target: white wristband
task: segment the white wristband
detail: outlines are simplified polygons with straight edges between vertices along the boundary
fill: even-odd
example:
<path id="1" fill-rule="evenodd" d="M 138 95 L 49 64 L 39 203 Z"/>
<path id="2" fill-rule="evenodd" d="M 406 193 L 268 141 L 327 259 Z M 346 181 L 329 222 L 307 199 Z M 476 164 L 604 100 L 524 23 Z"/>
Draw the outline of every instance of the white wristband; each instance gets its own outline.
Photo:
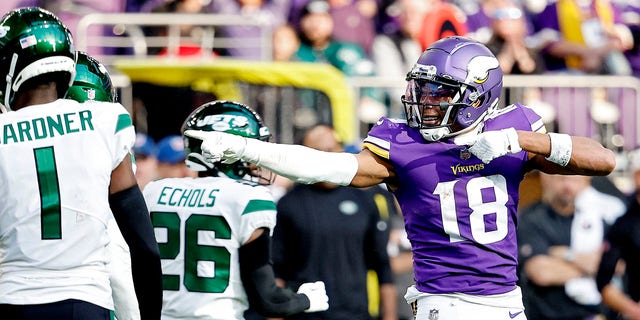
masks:
<path id="1" fill-rule="evenodd" d="M 522 151 L 522 149 L 519 143 L 519 138 L 517 132 L 514 128 L 507 128 L 509 129 L 505 129 L 501 130 L 505 133 L 509 146 L 508 153 L 517 153 L 521 151 Z"/>
<path id="2" fill-rule="evenodd" d="M 569 162 L 571 158 L 572 150 L 572 141 L 571 137 L 567 134 L 552 133 L 548 133 L 549 137 L 550 137 L 551 149 L 550 155 L 546 158 L 548 161 L 553 162 L 562 166 L 566 166 Z"/>

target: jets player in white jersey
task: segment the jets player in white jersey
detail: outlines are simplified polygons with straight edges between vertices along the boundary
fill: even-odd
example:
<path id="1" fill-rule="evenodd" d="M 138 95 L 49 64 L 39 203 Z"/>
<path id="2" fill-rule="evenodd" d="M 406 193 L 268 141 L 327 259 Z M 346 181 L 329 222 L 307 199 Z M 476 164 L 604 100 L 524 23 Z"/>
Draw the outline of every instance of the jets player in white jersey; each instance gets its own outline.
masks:
<path id="1" fill-rule="evenodd" d="M 232 164 L 212 163 L 202 159 L 199 139 L 185 138 L 186 163 L 190 168 L 199 172 L 199 178 L 167 178 L 151 182 L 143 189 L 159 245 L 162 261 L 164 296 L 162 318 L 166 320 L 173 319 L 242 319 L 244 311 L 250 306 L 264 316 L 280 317 L 296 313 L 324 311 L 328 308 L 328 301 L 323 282 L 306 283 L 300 286 L 297 293 L 276 286 L 273 270 L 270 261 L 270 237 L 276 221 L 276 206 L 269 190 L 265 185 L 271 182 L 271 174 L 266 175 L 255 166 L 242 162 Z M 213 101 L 200 106 L 184 121 L 183 130 L 221 131 L 249 138 L 267 140 L 270 135 L 268 128 L 264 126 L 258 114 L 245 105 L 229 101 Z"/>
<path id="2" fill-rule="evenodd" d="M 0 191 L 4 195 L 0 207 L 0 248 L 3 252 L 0 262 L 0 314 L 3 319 L 112 319 L 113 307 L 108 269 L 109 257 L 107 246 L 110 239 L 107 229 L 108 221 L 114 216 L 131 251 L 133 277 L 142 319 L 159 319 L 161 306 L 161 269 L 158 249 L 144 200 L 135 180 L 129 155 L 135 136 L 130 116 L 121 104 L 102 102 L 84 102 L 62 99 L 75 76 L 76 54 L 70 32 L 54 14 L 40 8 L 31 7 L 16 9 L 6 14 L 0 22 L 0 100 L 9 112 L 0 115 Z"/>
<path id="3" fill-rule="evenodd" d="M 140 314 L 133 283 L 131 267 L 130 251 L 114 219 L 110 219 L 107 226 L 110 237 L 110 241 L 108 247 L 111 259 L 109 264 L 110 280 L 114 305 L 114 312 L 117 320 L 140 320 Z M 117 102 L 117 93 L 108 71 L 104 65 L 85 52 L 77 51 L 76 74 L 73 82 L 66 94 L 66 98 L 81 102 L 90 101 Z"/>

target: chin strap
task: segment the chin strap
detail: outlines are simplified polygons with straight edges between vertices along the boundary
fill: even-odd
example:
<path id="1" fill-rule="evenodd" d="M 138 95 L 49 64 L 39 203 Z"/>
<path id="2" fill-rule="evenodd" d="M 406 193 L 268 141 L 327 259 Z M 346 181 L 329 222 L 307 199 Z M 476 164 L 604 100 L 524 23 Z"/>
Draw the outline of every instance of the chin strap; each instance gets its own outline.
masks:
<path id="1" fill-rule="evenodd" d="M 19 57 L 17 53 L 14 53 L 12 57 L 12 58 L 9 70 L 6 76 L 6 86 L 4 94 L 5 96 L 4 102 L 4 106 L 9 110 L 11 110 L 10 103 L 11 90 L 13 81 L 13 77 L 17 63 L 18 57 Z"/>
<path id="2" fill-rule="evenodd" d="M 427 141 L 431 142 L 438 141 L 446 136 L 450 133 L 449 129 L 445 127 L 440 127 L 442 128 L 432 129 L 420 129 L 420 132 L 423 138 Z"/>
<path id="3" fill-rule="evenodd" d="M 454 138 L 454 143 L 458 145 L 473 145 L 477 141 L 478 137 L 484 128 L 484 122 L 479 122 L 476 126 L 468 128 L 459 134 Z"/>

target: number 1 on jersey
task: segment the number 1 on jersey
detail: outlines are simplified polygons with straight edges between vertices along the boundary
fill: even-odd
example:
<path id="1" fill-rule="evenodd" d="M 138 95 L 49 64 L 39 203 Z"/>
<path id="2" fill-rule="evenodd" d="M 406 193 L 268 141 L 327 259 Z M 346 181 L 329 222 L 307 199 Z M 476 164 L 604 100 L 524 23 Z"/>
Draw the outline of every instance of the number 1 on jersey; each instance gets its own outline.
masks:
<path id="1" fill-rule="evenodd" d="M 41 204 L 41 236 L 43 240 L 48 239 L 61 239 L 61 210 L 59 186 L 55 158 L 54 150 L 52 146 L 34 149 L 35 164 L 37 173 Z"/>

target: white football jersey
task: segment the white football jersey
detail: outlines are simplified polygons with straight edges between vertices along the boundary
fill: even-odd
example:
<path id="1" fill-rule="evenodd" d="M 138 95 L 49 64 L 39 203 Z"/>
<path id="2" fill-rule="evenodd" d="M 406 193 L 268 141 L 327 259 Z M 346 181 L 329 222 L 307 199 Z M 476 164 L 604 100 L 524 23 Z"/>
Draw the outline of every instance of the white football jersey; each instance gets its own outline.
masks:
<path id="1" fill-rule="evenodd" d="M 13 304 L 42 304 L 68 299 L 79 299 L 113 310 L 113 305 L 109 283 L 107 245 L 109 241 L 107 222 L 112 216 L 108 201 L 111 171 L 129 154 L 135 139 L 131 118 L 126 109 L 120 104 L 101 102 L 88 102 L 81 104 L 73 100 L 60 99 L 51 103 L 31 106 L 0 115 L 0 191 L 4 197 L 0 204 L 0 251 L 4 251 L 0 265 L 0 303 Z"/>
<path id="2" fill-rule="evenodd" d="M 248 307 L 248 300 L 241 280 L 238 253 L 239 248 L 247 241 L 256 229 L 266 227 L 272 232 L 276 219 L 276 207 L 272 196 L 268 188 L 227 178 L 208 177 L 204 178 L 172 178 L 155 181 L 148 184 L 143 191 L 150 212 L 161 254 L 163 275 L 163 303 L 162 316 L 163 320 L 176 319 L 243 319 L 243 313 Z"/>

